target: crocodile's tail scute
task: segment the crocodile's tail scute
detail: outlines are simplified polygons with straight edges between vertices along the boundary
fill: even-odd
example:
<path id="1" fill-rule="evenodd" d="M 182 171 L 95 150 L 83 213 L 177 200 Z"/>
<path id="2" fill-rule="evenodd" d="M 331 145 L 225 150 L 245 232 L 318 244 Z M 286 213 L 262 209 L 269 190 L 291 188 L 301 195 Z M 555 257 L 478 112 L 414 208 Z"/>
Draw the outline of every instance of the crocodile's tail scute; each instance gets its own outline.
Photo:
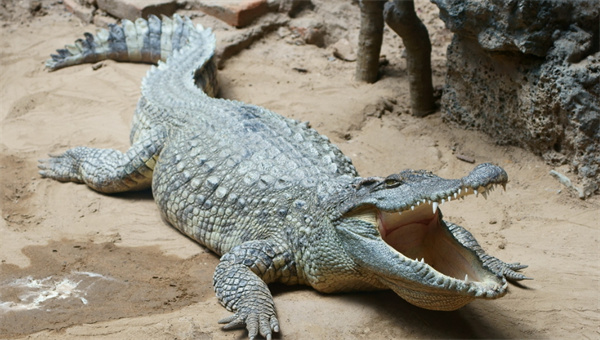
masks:
<path id="1" fill-rule="evenodd" d="M 135 21 L 123 20 L 121 25 L 111 24 L 108 29 L 100 29 L 95 36 L 86 32 L 83 39 L 77 39 L 73 45 L 66 45 L 64 49 L 57 50 L 57 54 L 52 54 L 50 59 L 46 60 L 46 67 L 51 71 L 69 66 L 87 63 L 92 63 L 108 59 L 133 62 L 156 63 L 160 60 L 165 60 L 174 51 L 178 50 L 187 43 L 192 33 L 196 29 L 190 19 L 174 15 L 172 19 L 164 16 L 162 20 L 152 14 L 147 20 L 140 18 Z"/>

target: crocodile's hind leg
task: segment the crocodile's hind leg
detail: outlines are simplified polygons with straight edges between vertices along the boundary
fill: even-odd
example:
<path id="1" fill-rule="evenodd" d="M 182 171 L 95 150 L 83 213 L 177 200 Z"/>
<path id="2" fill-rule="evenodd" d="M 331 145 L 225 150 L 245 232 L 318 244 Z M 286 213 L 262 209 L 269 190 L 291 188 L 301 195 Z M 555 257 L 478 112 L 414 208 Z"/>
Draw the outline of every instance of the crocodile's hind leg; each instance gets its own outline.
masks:
<path id="1" fill-rule="evenodd" d="M 71 149 L 60 155 L 53 156 L 39 161 L 40 174 L 45 177 L 61 181 L 69 181 L 86 184 L 93 189 L 100 192 L 111 193 L 146 189 L 151 186 L 153 169 L 164 142 L 166 133 L 160 126 L 144 132 L 126 153 L 111 149 L 104 149 L 85 147 L 78 147 Z"/>

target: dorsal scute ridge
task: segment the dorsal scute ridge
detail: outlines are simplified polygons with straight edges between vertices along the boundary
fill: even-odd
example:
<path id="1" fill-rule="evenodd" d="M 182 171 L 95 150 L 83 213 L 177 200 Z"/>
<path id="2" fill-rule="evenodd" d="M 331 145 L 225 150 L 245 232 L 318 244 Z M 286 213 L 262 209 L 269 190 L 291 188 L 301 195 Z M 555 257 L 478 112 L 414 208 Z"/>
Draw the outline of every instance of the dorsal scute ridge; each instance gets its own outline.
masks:
<path id="1" fill-rule="evenodd" d="M 142 83 L 142 95 L 154 104 L 162 106 L 184 105 L 184 101 L 189 103 L 191 98 L 197 98 L 206 96 L 202 90 L 196 86 L 194 75 L 198 72 L 202 73 L 207 63 L 211 62 L 216 46 L 216 39 L 211 29 L 194 26 L 188 17 L 172 20 L 172 22 L 179 21 L 189 29 L 186 39 L 185 45 L 173 50 L 165 62 L 159 62 L 157 67 L 150 69 Z M 174 40 L 178 38 L 175 35 Z"/>

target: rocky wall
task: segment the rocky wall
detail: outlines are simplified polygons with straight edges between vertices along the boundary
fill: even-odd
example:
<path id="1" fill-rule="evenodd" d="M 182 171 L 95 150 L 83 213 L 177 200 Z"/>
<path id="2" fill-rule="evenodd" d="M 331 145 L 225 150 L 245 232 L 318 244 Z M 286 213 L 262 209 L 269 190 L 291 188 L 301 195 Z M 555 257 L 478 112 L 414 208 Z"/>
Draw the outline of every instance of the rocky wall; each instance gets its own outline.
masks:
<path id="1" fill-rule="evenodd" d="M 454 36 L 447 53 L 448 72 L 442 102 L 442 110 L 445 118 L 458 123 L 465 127 L 479 129 L 494 137 L 498 143 L 522 146 L 542 156 L 548 162 L 555 165 L 568 164 L 571 171 L 577 175 L 583 184 L 583 195 L 588 196 L 598 192 L 600 177 L 600 27 L 599 19 L 600 0 L 564 1 L 510 0 L 432 0 L 440 9 L 440 16 Z"/>

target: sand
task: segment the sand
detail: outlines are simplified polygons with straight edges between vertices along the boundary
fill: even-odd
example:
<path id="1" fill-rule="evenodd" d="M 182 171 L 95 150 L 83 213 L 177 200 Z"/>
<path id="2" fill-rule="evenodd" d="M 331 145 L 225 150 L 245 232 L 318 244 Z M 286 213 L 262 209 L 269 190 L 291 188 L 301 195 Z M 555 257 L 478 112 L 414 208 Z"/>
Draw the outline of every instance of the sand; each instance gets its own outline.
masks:
<path id="1" fill-rule="evenodd" d="M 84 25 L 55 4 L 31 14 L 17 2 L 0 20 L 0 211 L 0 338 L 55 339 L 101 338 L 106 339 L 243 339 L 245 330 L 223 332 L 215 321 L 229 314 L 216 300 L 210 282 L 219 258 L 170 227 L 160 216 L 149 191 L 116 195 L 101 195 L 81 185 L 42 179 L 37 173 L 37 160 L 79 145 L 127 150 L 131 116 L 139 96 L 139 87 L 148 65 L 107 62 L 95 72 L 88 64 L 49 73 L 42 66 L 49 53 L 96 28 Z M 431 312 L 410 305 L 391 292 L 322 295 L 308 287 L 272 286 L 282 331 L 278 336 L 285 339 L 510 338 L 600 338 L 599 239 L 600 199 L 579 200 L 548 174 L 553 169 L 529 152 L 516 147 L 500 146 L 483 134 L 443 122 L 440 112 L 419 120 L 409 115 L 405 66 L 399 39 L 387 31 L 383 53 L 389 61 L 379 82 L 370 85 L 353 82 L 354 63 L 333 58 L 329 50 L 310 45 L 298 45 L 288 31 L 273 32 L 224 63 L 219 78 L 222 87 L 221 96 L 267 107 L 289 117 L 309 122 L 351 157 L 362 176 L 385 175 L 407 168 L 431 170 L 443 177 L 461 177 L 475 166 L 455 157 L 465 155 L 479 162 L 493 162 L 505 168 L 510 179 L 506 192 L 495 192 L 486 200 L 480 197 L 442 205 L 445 218 L 468 228 L 489 253 L 507 262 L 528 263 L 526 274 L 536 279 L 511 286 L 508 295 L 499 300 L 474 302 L 455 312 Z M 451 36 L 436 16 L 435 6 L 419 0 L 416 7 L 428 26 L 434 43 L 433 65 L 435 85 L 443 85 L 445 47 Z M 320 15 L 339 24 L 333 35 L 356 42 L 357 7 L 341 0 L 328 3 Z M 391 110 L 376 110 L 385 102 L 396 101 Z"/>

